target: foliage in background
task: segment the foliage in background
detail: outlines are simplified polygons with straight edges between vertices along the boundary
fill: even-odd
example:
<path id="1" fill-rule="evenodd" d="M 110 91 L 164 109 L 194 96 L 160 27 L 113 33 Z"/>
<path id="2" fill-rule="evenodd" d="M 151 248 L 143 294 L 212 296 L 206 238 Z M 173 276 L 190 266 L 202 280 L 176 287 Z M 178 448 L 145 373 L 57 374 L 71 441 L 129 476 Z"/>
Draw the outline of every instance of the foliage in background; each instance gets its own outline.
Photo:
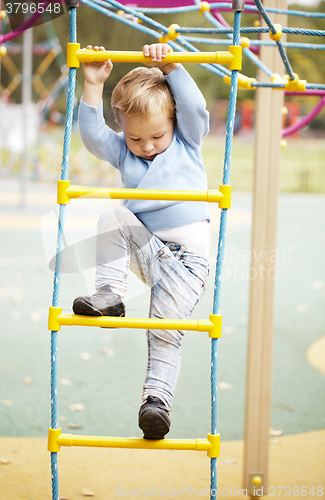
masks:
<path id="1" fill-rule="evenodd" d="M 141 50 L 144 43 L 150 43 L 154 40 L 137 30 L 115 21 L 80 3 L 77 12 L 77 38 L 82 47 L 88 44 L 101 45 L 113 50 Z M 288 49 L 288 55 L 295 72 L 302 78 L 314 83 L 325 83 L 325 65 L 320 63 L 324 58 L 324 51 Z M 201 89 L 208 103 L 208 109 L 212 110 L 213 104 L 219 99 L 228 99 L 229 93 L 229 86 L 216 76 L 197 65 L 186 65 L 187 69 L 192 75 Z M 184 26 L 211 27 L 210 23 L 201 15 L 197 12 L 167 15 L 157 15 L 152 18 L 167 26 L 174 23 Z M 105 113 L 108 121 L 112 121 L 109 104 L 109 96 L 117 81 L 127 72 L 135 66 L 131 64 L 115 64 L 112 74 L 106 83 L 105 90 L 107 98 L 105 102 Z M 69 40 L 69 23 L 68 14 L 56 19 L 53 24 L 62 48 L 66 53 L 66 45 Z M 304 17 L 295 17 L 291 16 L 289 25 L 293 27 L 324 29 L 324 20 Z M 47 87 L 51 86 L 61 74 L 58 64 L 53 63 L 42 78 Z M 33 40 L 35 44 L 43 42 L 48 38 L 44 25 L 33 28 Z M 290 99 L 298 99 L 302 106 L 303 115 L 318 102 L 315 98 L 294 97 Z M 288 41 L 325 43 L 323 37 L 305 37 L 290 35 Z M 245 56 L 243 62 L 243 73 L 249 76 L 256 76 L 256 66 Z M 252 26 L 257 18 L 258 14 L 246 14 L 242 16 L 242 26 Z M 61 113 L 65 113 L 65 97 L 62 91 L 56 104 Z M 239 101 L 245 98 L 254 99 L 254 91 L 245 91 L 241 90 L 238 94 Z M 78 98 L 80 97 L 83 80 L 83 73 L 81 69 L 77 72 L 78 88 Z M 307 9 L 310 11 L 325 12 L 325 0 L 322 0 L 317 7 Z M 17 67 L 22 68 L 21 53 L 12 57 Z M 217 49 L 212 45 L 196 45 L 201 50 L 212 51 Z M 21 90 L 17 90 L 12 97 L 14 102 L 21 102 Z M 4 85 L 10 81 L 8 74 L 3 70 L 1 75 Z M 42 56 L 34 56 L 34 71 L 42 60 Z M 227 12 L 224 17 L 232 24 L 233 15 Z M 296 10 L 303 10 L 301 6 L 293 4 L 289 7 Z M 23 37 L 19 37 L 14 41 L 21 43 Z M 37 100 L 35 91 L 32 99 Z M 250 35 L 252 39 L 258 35 Z M 219 46 L 218 50 L 226 49 Z M 320 119 L 324 121 L 324 114 Z M 218 36 L 224 39 L 225 35 Z"/>
<path id="2" fill-rule="evenodd" d="M 305 140 L 289 139 L 288 148 L 282 151 L 280 191 L 325 193 L 324 148 L 322 142 L 308 138 L 308 131 L 302 131 L 301 135 Z M 140 50 L 144 43 L 151 43 L 153 39 L 134 29 L 98 13 L 81 3 L 77 11 L 77 39 L 82 47 L 88 44 L 103 45 L 108 49 L 117 50 Z M 118 181 L 114 170 L 106 163 L 100 162 L 87 152 L 81 143 L 79 135 L 75 132 L 72 139 L 70 169 L 72 182 L 88 185 L 116 185 Z M 40 132 L 37 151 L 30 160 L 29 170 L 35 180 L 50 181 L 58 179 L 62 152 L 63 127 L 57 127 L 52 130 L 45 129 Z M 251 190 L 253 182 L 253 134 L 234 138 L 232 186 L 238 190 Z M 206 99 L 213 123 L 215 105 L 226 111 L 229 94 L 229 86 L 216 76 L 197 65 L 186 65 L 187 69 L 199 85 Z M 301 78 L 313 83 L 325 83 L 324 51 L 288 49 L 288 55 L 294 70 Z M 221 174 L 223 161 L 225 131 L 222 125 L 219 131 L 221 137 L 208 136 L 203 147 L 203 154 L 211 188 L 217 189 Z M 155 16 L 156 20 L 167 26 L 174 23 L 184 26 L 210 27 L 211 26 L 198 12 L 175 15 Z M 114 122 L 109 103 L 110 94 L 117 81 L 135 65 L 129 64 L 115 64 L 113 72 L 105 85 L 104 103 L 106 120 L 112 125 Z M 21 165 L 21 158 L 3 150 L 0 154 L 0 177 L 19 176 Z M 66 45 L 69 40 L 69 19 L 66 15 L 56 19 L 53 23 L 59 41 L 65 54 Z M 324 20 L 309 18 L 290 17 L 289 25 L 293 27 L 324 29 Z M 59 65 L 54 62 L 41 78 L 49 89 L 61 74 Z M 299 101 L 303 116 L 318 102 L 319 98 L 294 96 L 287 98 Z M 47 31 L 44 25 L 33 29 L 33 44 L 47 41 Z M 249 76 L 256 76 L 256 66 L 245 55 L 243 63 L 243 73 Z M 64 115 L 66 107 L 66 96 L 62 91 L 56 102 L 57 109 Z M 254 100 L 255 92 L 239 90 L 238 95 L 239 102 L 248 99 Z M 77 98 L 81 97 L 83 82 L 83 72 L 81 68 L 77 73 Z M 243 26 L 252 26 L 257 18 L 257 14 L 244 14 L 243 19 Z M 314 121 L 312 126 L 324 129 L 325 110 Z M 303 37 L 303 41 L 317 43 L 325 43 L 321 37 Z M 43 60 L 45 56 L 33 56 L 34 71 Z M 21 103 L 21 88 L 12 95 L 13 102 Z M 21 54 L 13 55 L 13 60 L 18 68 L 22 67 Z M 325 0 L 322 0 L 316 8 L 307 10 L 325 12 Z M 217 47 L 210 45 L 197 45 L 201 50 L 212 51 Z M 302 36 L 289 36 L 287 40 L 301 42 Z M 8 75 L 2 69 L 1 76 L 3 83 L 7 84 Z M 291 5 L 290 9 L 303 10 L 300 5 Z M 232 25 L 232 13 L 224 15 Z M 14 41 L 22 43 L 21 36 Z M 33 100 L 38 100 L 34 91 Z M 226 49 L 219 46 L 218 50 Z"/>
<path id="3" fill-rule="evenodd" d="M 280 192 L 325 193 L 325 172 L 324 168 L 325 148 L 325 141 L 309 138 L 289 138 L 287 148 L 282 149 L 280 165 Z M 74 130 L 72 136 L 69 169 L 69 178 L 74 185 L 121 187 L 120 173 L 106 162 L 98 160 L 95 156 L 89 153 L 83 145 L 78 131 Z M 60 166 L 62 157 L 63 127 L 55 127 L 51 132 L 47 130 L 40 133 L 36 151 L 30 155 L 28 167 L 31 180 L 42 182 L 56 182 L 60 175 Z M 253 186 L 254 144 L 254 138 L 252 134 L 234 137 L 232 160 L 232 172 L 231 183 L 234 191 L 251 191 Z M 225 134 L 217 136 L 209 134 L 203 142 L 202 152 L 207 173 L 209 189 L 218 189 L 221 182 L 224 158 Z M 9 151 L 0 150 L 0 178 L 18 178 L 21 174 L 21 155 L 12 155 Z"/>

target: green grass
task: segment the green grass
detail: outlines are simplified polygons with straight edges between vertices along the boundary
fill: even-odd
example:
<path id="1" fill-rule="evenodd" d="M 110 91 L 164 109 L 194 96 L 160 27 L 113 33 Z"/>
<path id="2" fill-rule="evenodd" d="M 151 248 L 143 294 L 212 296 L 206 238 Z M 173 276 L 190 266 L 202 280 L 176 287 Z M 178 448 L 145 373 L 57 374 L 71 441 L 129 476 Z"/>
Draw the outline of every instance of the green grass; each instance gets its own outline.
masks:
<path id="1" fill-rule="evenodd" d="M 325 193 L 325 143 L 324 139 L 288 139 L 286 147 L 281 149 L 280 172 L 280 191 L 285 192 L 300 192 Z M 239 137 L 235 136 L 233 144 L 231 174 L 230 179 L 234 190 L 252 190 L 253 184 L 254 152 L 254 146 L 253 139 L 248 137 Z M 217 136 L 210 136 L 205 139 L 202 151 L 210 189 L 217 189 L 222 182 L 222 172 L 224 157 L 225 138 Z"/>
<path id="2" fill-rule="evenodd" d="M 325 139 L 306 138 L 289 139 L 287 141 L 287 147 L 281 149 L 280 176 L 280 192 L 298 192 L 325 193 Z M 72 133 L 69 172 L 69 178 L 73 184 L 105 186 L 121 186 L 118 172 L 106 162 L 99 161 L 85 149 L 80 138 L 78 131 Z M 63 137 L 63 128 L 57 127 L 50 132 L 46 131 L 40 135 L 37 149 L 29 152 L 29 171 L 31 179 L 43 181 L 54 182 L 60 177 L 60 167 L 62 159 Z M 254 141 L 252 136 L 235 136 L 233 142 L 232 160 L 230 182 L 234 190 L 253 190 Z M 204 141 L 202 150 L 205 166 L 207 172 L 209 189 L 217 189 L 222 182 L 222 172 L 224 160 L 225 137 L 209 135 Z M 15 156 L 3 148 L 0 154 L 0 177 L 16 177 L 20 176 L 21 160 L 20 156 Z"/>

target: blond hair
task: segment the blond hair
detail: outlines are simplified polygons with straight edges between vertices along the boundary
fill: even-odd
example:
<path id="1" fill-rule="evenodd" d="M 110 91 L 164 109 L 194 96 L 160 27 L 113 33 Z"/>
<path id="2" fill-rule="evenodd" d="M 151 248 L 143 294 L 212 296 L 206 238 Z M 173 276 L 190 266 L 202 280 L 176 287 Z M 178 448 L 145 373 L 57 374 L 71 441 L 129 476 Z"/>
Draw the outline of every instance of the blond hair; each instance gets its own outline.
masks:
<path id="1" fill-rule="evenodd" d="M 131 71 L 122 78 L 115 87 L 112 93 L 111 100 L 111 106 L 117 123 L 120 124 L 119 111 L 130 117 L 138 115 L 149 118 L 156 113 L 162 111 L 167 117 L 175 118 L 175 105 L 169 85 L 161 72 L 158 68 L 152 68 L 138 67 Z"/>

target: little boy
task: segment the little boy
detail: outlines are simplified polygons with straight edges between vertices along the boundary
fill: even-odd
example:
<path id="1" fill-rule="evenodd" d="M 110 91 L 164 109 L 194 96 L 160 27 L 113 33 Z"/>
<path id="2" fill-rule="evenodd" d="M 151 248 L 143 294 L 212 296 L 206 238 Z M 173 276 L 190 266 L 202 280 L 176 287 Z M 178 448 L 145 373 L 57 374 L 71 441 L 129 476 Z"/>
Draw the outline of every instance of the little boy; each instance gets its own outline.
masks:
<path id="1" fill-rule="evenodd" d="M 111 104 L 117 122 L 123 131 L 117 134 L 105 124 L 102 108 L 103 83 L 110 74 L 113 66 L 110 60 L 105 63 L 84 63 L 85 84 L 79 114 L 80 134 L 87 149 L 100 159 L 107 161 L 120 171 L 125 188 L 180 190 L 207 190 L 206 175 L 200 150 L 202 141 L 208 132 L 208 113 L 205 108 L 205 101 L 194 81 L 180 64 L 164 63 L 164 58 L 172 49 L 167 43 L 143 46 L 144 55 L 151 58 L 152 67 L 135 69 L 122 78 L 112 93 Z M 126 200 L 123 207 L 115 207 L 99 218 L 96 254 L 96 293 L 89 297 L 78 297 L 73 304 L 75 314 L 98 316 L 125 316 L 124 298 L 127 291 L 127 275 L 129 268 L 151 288 L 149 318 L 187 319 L 203 295 L 209 271 L 208 256 L 208 234 L 209 214 L 207 203 L 186 201 Z M 148 352 L 147 372 L 143 389 L 143 402 L 139 411 L 139 425 L 146 439 L 163 439 L 170 429 L 169 413 L 180 368 L 182 331 L 147 330 Z M 96 46 L 93 50 L 104 50 Z"/>

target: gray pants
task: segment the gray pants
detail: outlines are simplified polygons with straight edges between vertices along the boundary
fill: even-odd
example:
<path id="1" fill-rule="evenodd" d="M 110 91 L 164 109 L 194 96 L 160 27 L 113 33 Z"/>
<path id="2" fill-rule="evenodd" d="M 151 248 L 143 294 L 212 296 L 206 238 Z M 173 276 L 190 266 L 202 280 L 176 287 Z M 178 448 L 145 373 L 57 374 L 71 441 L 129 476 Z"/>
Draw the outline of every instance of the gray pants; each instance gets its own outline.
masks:
<path id="1" fill-rule="evenodd" d="M 163 242 L 149 231 L 143 223 L 130 211 L 123 207 L 115 207 L 101 216 L 98 223 L 98 228 L 96 254 L 96 289 L 108 283 L 115 292 L 123 297 L 127 290 L 127 277 L 129 268 L 145 283 L 151 288 L 151 296 L 149 318 L 188 319 L 204 292 L 209 271 L 209 265 L 206 259 L 188 251 L 185 247 L 169 242 Z M 149 395 L 158 397 L 170 408 L 181 365 L 181 341 L 185 331 L 147 330 L 148 348 L 148 362 L 143 394 L 143 400 Z"/>

